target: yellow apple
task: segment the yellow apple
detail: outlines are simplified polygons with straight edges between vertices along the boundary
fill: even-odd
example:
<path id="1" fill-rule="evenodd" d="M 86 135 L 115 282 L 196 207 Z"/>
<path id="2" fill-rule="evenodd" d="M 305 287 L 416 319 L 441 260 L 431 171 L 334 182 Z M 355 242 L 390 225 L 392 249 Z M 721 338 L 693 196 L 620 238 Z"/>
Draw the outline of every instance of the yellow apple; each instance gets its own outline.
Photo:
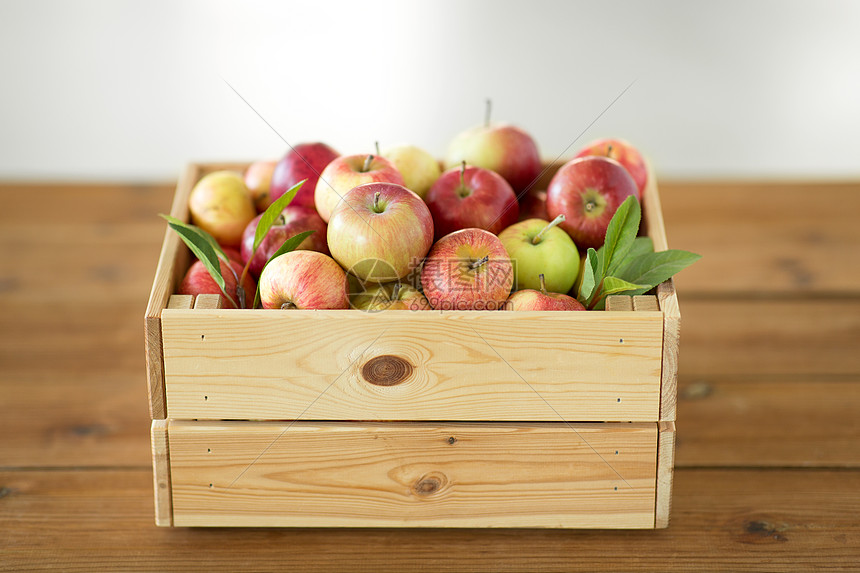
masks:
<path id="1" fill-rule="evenodd" d="M 424 199 L 432 185 L 441 176 L 441 168 L 438 160 L 428 152 L 416 146 L 410 145 L 401 145 L 388 150 L 383 154 L 403 176 L 406 187 Z"/>
<path id="2" fill-rule="evenodd" d="M 222 245 L 232 247 L 240 247 L 243 233 L 248 224 L 256 215 L 256 209 L 241 174 L 233 171 L 217 171 L 203 177 L 192 190 L 189 199 L 189 208 L 193 223 L 209 233 Z"/>

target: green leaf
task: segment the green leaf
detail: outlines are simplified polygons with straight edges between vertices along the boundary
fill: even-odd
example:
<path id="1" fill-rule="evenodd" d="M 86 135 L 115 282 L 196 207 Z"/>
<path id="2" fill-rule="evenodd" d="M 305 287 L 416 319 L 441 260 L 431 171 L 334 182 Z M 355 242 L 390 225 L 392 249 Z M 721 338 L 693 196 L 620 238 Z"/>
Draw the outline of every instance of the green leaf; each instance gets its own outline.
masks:
<path id="1" fill-rule="evenodd" d="M 263 214 L 258 222 L 255 232 L 254 240 L 250 259 L 255 254 L 260 244 L 285 207 L 289 205 L 306 180 L 306 179 L 299 182 L 291 188 L 269 206 Z"/>
<path id="2" fill-rule="evenodd" d="M 168 223 L 171 229 L 175 231 L 192 252 L 204 265 L 210 275 L 228 299 L 233 300 L 225 290 L 225 282 L 221 272 L 218 251 L 224 252 L 219 247 L 215 248 L 212 243 L 218 244 L 213 237 L 201 229 L 192 225 L 187 224 L 169 215 L 160 214 Z"/>
<path id="3" fill-rule="evenodd" d="M 651 288 L 669 279 L 677 273 L 700 259 L 700 255 L 681 250 L 668 250 L 657 252 L 647 253 L 632 259 L 619 273 L 619 277 L 625 280 Z"/>
<path id="4" fill-rule="evenodd" d="M 592 295 L 596 284 L 598 267 L 598 259 L 597 252 L 592 248 L 588 248 L 585 263 L 583 267 L 583 275 L 577 299 L 584 304 Z"/>
<path id="5" fill-rule="evenodd" d="M 273 260 L 279 256 L 294 250 L 309 236 L 315 232 L 312 230 L 299 233 L 285 240 L 281 246 L 266 262 L 261 271 L 260 277 L 261 276 L 267 265 Z M 254 302 L 252 308 L 258 308 L 260 304 L 260 286 L 258 280 Z"/>
<path id="6" fill-rule="evenodd" d="M 601 268 L 603 276 L 610 276 L 621 266 L 638 233 L 641 217 L 641 209 L 638 200 L 635 196 L 629 196 L 617 209 L 608 226 L 604 243 L 603 264 Z"/>
<path id="7" fill-rule="evenodd" d="M 651 238 L 646 236 L 641 237 L 636 237 L 632 245 L 625 258 L 628 262 L 641 255 L 654 252 L 653 242 Z"/>
<path id="8" fill-rule="evenodd" d="M 632 283 L 613 276 L 606 276 L 603 281 L 603 288 L 598 298 L 592 302 L 591 309 L 599 310 L 604 309 L 606 297 L 618 294 L 632 294 L 633 292 L 646 287 L 646 285 Z"/>

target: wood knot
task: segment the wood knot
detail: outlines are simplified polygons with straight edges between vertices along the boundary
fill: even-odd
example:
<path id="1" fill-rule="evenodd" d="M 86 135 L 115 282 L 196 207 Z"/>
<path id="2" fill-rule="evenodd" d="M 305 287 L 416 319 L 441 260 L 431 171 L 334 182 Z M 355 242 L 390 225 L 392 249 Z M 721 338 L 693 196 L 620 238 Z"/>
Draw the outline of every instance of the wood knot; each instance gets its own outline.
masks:
<path id="1" fill-rule="evenodd" d="M 447 484 L 447 479 L 444 474 L 435 472 L 422 476 L 413 486 L 413 491 L 420 496 L 428 496 L 437 492 Z"/>
<path id="2" fill-rule="evenodd" d="M 364 364 L 361 369 L 361 375 L 369 383 L 380 386 L 393 386 L 404 382 L 413 373 L 413 366 L 406 359 L 393 355 L 381 355 L 371 359 Z"/>

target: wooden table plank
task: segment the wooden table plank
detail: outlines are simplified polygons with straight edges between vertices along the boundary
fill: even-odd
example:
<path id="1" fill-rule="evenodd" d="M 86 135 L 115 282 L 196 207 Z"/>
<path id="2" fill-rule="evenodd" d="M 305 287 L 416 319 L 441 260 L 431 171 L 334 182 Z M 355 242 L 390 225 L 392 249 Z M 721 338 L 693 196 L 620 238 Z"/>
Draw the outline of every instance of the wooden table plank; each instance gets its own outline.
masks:
<path id="1" fill-rule="evenodd" d="M 676 447 L 676 465 L 680 467 L 693 466 L 860 467 L 860 376 L 841 379 L 824 378 L 774 379 L 769 380 L 736 378 L 720 379 L 682 379 L 679 386 L 678 429 Z"/>
<path id="2" fill-rule="evenodd" d="M 824 293 L 857 294 L 860 287 L 860 267 L 857 263 L 860 250 L 860 228 L 855 221 L 860 209 L 860 182 L 840 183 L 780 182 L 668 182 L 659 182 L 669 246 L 700 253 L 704 258 L 677 276 L 676 285 L 682 295 L 705 293 L 727 296 L 769 293 L 814 295 Z"/>
<path id="3" fill-rule="evenodd" d="M 108 471 L 0 472 L 0 571 L 53 568 L 69 571 L 261 570 L 327 571 L 359 568 L 376 571 L 432 570 L 437 571 L 688 571 L 694 569 L 730 571 L 765 571 L 854 570 L 860 559 L 860 495 L 860 471 L 803 470 L 677 470 L 672 522 L 668 530 L 648 531 L 476 530 L 429 529 L 425 530 L 368 529 L 166 529 L 153 526 L 152 476 L 144 470 Z"/>

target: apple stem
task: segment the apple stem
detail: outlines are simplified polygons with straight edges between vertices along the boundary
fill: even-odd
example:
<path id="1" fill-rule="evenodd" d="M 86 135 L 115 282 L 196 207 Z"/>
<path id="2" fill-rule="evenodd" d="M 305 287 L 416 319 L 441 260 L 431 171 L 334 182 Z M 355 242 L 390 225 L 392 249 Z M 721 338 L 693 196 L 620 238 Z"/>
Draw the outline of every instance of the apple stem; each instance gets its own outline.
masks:
<path id="1" fill-rule="evenodd" d="M 472 271 L 478 268 L 490 260 L 488 254 L 481 259 L 477 261 L 470 263 L 469 267 Z"/>
<path id="2" fill-rule="evenodd" d="M 461 163 L 460 178 L 460 183 L 461 187 L 465 187 L 464 177 L 466 168 L 466 162 L 464 159 Z"/>
<path id="3" fill-rule="evenodd" d="M 368 172 L 370 169 L 371 164 L 374 158 L 373 154 L 369 154 L 366 159 L 362 168 L 362 172 Z"/>
<path id="4" fill-rule="evenodd" d="M 491 112 L 492 106 L 492 100 L 489 98 L 486 99 L 485 116 L 485 127 L 489 127 L 490 123 Z"/>
<path id="5" fill-rule="evenodd" d="M 536 245 L 540 242 L 544 233 L 550 229 L 565 221 L 565 217 L 564 214 L 559 214 L 553 221 L 549 223 L 532 239 L 532 243 Z"/>
<path id="6" fill-rule="evenodd" d="M 398 300 L 399 292 L 402 286 L 400 282 L 398 282 L 393 286 L 392 291 L 390 298 L 391 303 L 397 300 Z"/>
<path id="7" fill-rule="evenodd" d="M 545 282 L 545 277 L 543 273 L 542 272 L 539 276 L 540 290 L 542 294 L 547 295 L 547 292 Z"/>
<path id="8" fill-rule="evenodd" d="M 613 146 L 610 144 L 608 144 L 606 155 L 611 158 L 611 155 L 613 150 Z"/>
<path id="9" fill-rule="evenodd" d="M 380 150 L 379 143 L 378 141 L 375 141 L 375 148 L 377 156 L 381 156 Z"/>
<path id="10" fill-rule="evenodd" d="M 281 310 L 289 310 L 296 309 L 297 307 L 293 302 L 289 301 L 283 303 L 280 307 Z"/>
<path id="11" fill-rule="evenodd" d="M 376 191 L 374 195 L 373 209 L 375 213 L 379 213 L 380 212 L 379 208 L 379 204 L 380 192 Z"/>

